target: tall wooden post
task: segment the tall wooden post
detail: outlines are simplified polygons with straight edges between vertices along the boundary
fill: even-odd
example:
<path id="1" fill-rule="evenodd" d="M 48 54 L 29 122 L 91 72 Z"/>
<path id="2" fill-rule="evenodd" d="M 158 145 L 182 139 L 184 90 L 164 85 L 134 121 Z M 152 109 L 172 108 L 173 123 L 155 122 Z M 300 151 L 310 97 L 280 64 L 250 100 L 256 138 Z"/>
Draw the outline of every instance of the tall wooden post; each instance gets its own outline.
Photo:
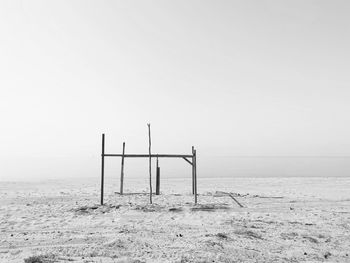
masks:
<path id="1" fill-rule="evenodd" d="M 121 170 L 120 185 L 120 194 L 123 195 L 123 190 L 124 174 L 124 162 L 125 146 L 125 142 L 123 142 L 122 158 L 121 159 Z"/>
<path id="2" fill-rule="evenodd" d="M 102 134 L 102 146 L 101 163 L 101 202 L 100 200 L 101 205 L 103 205 L 104 189 L 104 160 L 105 144 L 105 134 Z"/>
<path id="3" fill-rule="evenodd" d="M 158 156 L 157 158 L 156 165 L 156 195 L 159 195 L 160 193 L 160 169 L 158 160 Z"/>
<path id="4" fill-rule="evenodd" d="M 195 204 L 197 204 L 197 166 L 196 163 L 197 165 L 196 161 L 197 160 L 196 156 L 197 158 L 196 154 L 196 150 L 194 150 L 194 190 L 195 200 Z"/>
<path id="5" fill-rule="evenodd" d="M 194 146 L 192 146 L 192 181 L 191 179 L 192 185 L 192 194 L 194 194 Z"/>
<path id="6" fill-rule="evenodd" d="M 149 178 L 150 194 L 150 204 L 152 204 L 152 179 L 151 162 L 151 137 L 150 124 L 146 124 L 148 125 L 148 129 L 149 145 Z"/>

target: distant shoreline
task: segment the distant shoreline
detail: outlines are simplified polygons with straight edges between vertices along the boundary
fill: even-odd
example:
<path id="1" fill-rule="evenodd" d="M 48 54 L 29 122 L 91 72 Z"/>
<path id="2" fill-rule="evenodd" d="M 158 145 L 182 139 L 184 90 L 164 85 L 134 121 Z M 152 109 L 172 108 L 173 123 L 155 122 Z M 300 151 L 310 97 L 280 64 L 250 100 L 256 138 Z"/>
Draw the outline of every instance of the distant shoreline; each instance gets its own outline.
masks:
<path id="1" fill-rule="evenodd" d="M 278 178 L 282 179 L 305 178 L 318 178 L 322 179 L 333 178 L 350 178 L 350 175 L 344 175 L 322 176 L 314 176 L 310 175 L 304 176 L 299 175 L 289 176 L 253 175 L 247 175 L 245 176 L 219 176 L 221 177 L 207 176 L 199 177 L 200 180 L 210 180 L 214 179 L 218 180 L 223 179 L 242 179 L 249 178 L 264 179 L 274 178 L 272 179 Z M 24 179 L 4 180 L 0 180 L 0 183 L 34 183 L 41 182 L 41 183 L 48 182 L 46 183 L 57 181 L 70 181 L 74 182 L 81 181 L 91 181 L 95 180 L 99 181 L 101 177 L 98 176 L 94 177 L 73 177 L 67 178 L 69 177 L 55 178 L 34 178 L 26 180 Z M 190 176 L 182 176 L 176 177 L 172 176 L 164 176 L 164 180 L 181 180 L 185 179 L 190 180 Z M 131 180 L 138 180 L 136 179 L 148 180 L 148 176 L 140 177 L 131 176 L 126 179 Z M 108 175 L 107 179 L 113 181 L 118 181 L 119 179 L 118 177 L 112 178 Z"/>

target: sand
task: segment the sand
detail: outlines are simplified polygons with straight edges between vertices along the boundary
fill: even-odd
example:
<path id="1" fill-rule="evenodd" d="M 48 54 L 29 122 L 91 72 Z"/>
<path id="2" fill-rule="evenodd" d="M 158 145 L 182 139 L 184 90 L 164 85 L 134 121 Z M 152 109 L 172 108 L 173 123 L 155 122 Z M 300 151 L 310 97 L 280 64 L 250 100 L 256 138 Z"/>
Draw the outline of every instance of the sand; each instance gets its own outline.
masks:
<path id="1" fill-rule="evenodd" d="M 198 183 L 199 191 L 199 204 L 194 206 L 189 179 L 163 179 L 161 187 L 161 195 L 154 197 L 154 204 L 150 206 L 146 180 L 126 179 L 125 192 L 129 193 L 120 197 L 118 193 L 118 182 L 110 179 L 106 180 L 106 204 L 99 207 L 99 183 L 97 179 L 62 180 L 28 183 L 13 182 L 1 183 L 0 192 L 0 262 L 35 262 L 29 260 L 31 256 L 37 256 L 44 262 L 350 262 L 350 178 L 200 178 Z M 240 208 L 233 199 L 222 192 L 230 192 L 244 207 Z"/>

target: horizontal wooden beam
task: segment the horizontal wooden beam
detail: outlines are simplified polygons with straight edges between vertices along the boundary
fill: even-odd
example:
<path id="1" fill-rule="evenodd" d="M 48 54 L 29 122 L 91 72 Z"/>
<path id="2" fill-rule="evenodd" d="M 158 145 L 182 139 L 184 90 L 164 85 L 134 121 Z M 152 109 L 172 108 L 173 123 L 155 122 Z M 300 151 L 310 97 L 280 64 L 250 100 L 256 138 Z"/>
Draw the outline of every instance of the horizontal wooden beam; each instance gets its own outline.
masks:
<path id="1" fill-rule="evenodd" d="M 133 158 L 149 158 L 150 156 L 149 154 L 111 154 L 104 154 L 105 157 L 116 157 Z M 172 154 L 151 154 L 151 159 L 152 158 L 191 158 L 194 156 L 190 155 Z"/>

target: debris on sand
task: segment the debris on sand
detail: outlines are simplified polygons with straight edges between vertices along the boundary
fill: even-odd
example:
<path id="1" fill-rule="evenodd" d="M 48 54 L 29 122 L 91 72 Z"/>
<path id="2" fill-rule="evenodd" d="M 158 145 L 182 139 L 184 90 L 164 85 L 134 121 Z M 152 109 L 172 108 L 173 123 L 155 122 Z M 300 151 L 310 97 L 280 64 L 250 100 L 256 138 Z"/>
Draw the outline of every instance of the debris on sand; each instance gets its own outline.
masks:
<path id="1" fill-rule="evenodd" d="M 137 259 L 133 259 L 128 257 L 124 257 L 117 259 L 113 262 L 120 263 L 144 263 L 144 261 L 141 261 Z"/>
<path id="2" fill-rule="evenodd" d="M 84 212 L 82 213 L 86 212 L 89 212 L 91 210 L 95 210 L 99 207 L 97 206 L 89 206 L 91 207 L 87 206 L 81 206 L 83 207 L 79 207 L 73 210 L 76 212 Z"/>
<path id="3" fill-rule="evenodd" d="M 191 208 L 192 211 L 208 211 L 223 210 L 227 210 L 231 208 L 228 205 L 224 204 L 207 204 L 205 205 L 198 205 L 194 207 Z"/>
<path id="4" fill-rule="evenodd" d="M 238 235 L 246 236 L 250 238 L 262 239 L 262 236 L 259 234 L 253 231 L 244 229 L 237 229 L 239 230 L 235 230 L 234 233 Z"/>
<path id="5" fill-rule="evenodd" d="M 127 246 L 123 240 L 119 239 L 116 239 L 109 241 L 104 244 L 105 246 L 109 248 L 120 249 L 125 249 Z"/>
<path id="6" fill-rule="evenodd" d="M 217 242 L 213 240 L 209 240 L 205 242 L 207 245 L 207 246 L 212 247 L 218 248 L 220 249 L 224 249 L 223 244 L 220 243 L 222 242 Z M 206 262 L 208 261 L 203 261 Z M 200 262 L 202 262 L 201 260 Z"/>
<path id="7" fill-rule="evenodd" d="M 103 213 L 109 212 L 113 210 L 118 209 L 122 206 L 120 205 L 104 205 L 102 206 L 96 205 L 92 206 L 84 206 L 73 209 L 73 211 L 79 214 L 88 214 L 94 211 L 98 212 Z"/>
<path id="8" fill-rule="evenodd" d="M 173 212 L 179 212 L 183 211 L 183 208 L 179 207 L 173 207 L 168 209 L 170 210 L 168 211 Z"/>
<path id="9" fill-rule="evenodd" d="M 268 198 L 275 199 L 282 199 L 285 197 L 281 196 L 264 196 L 258 195 L 254 195 L 251 197 L 258 198 L 266 198 L 270 199 Z"/>
<path id="10" fill-rule="evenodd" d="M 288 232 L 286 233 L 281 233 L 280 235 L 282 239 L 287 240 L 294 240 L 299 236 L 298 233 L 294 232 Z"/>
<path id="11" fill-rule="evenodd" d="M 216 191 L 214 195 L 214 197 L 222 197 L 227 196 L 231 197 L 241 208 L 245 207 L 234 197 L 243 197 L 248 195 L 250 194 L 242 195 L 238 193 L 226 192 L 220 191 Z"/>
<path id="12" fill-rule="evenodd" d="M 223 233 L 217 233 L 216 236 L 222 239 L 227 239 L 228 238 L 227 234 Z"/>
<path id="13" fill-rule="evenodd" d="M 56 261 L 55 256 L 53 255 L 39 255 L 35 256 L 31 256 L 28 258 L 24 259 L 24 262 L 27 263 L 52 263 Z"/>
<path id="14" fill-rule="evenodd" d="M 153 204 L 154 205 L 139 205 L 135 206 L 134 210 L 140 210 L 144 212 L 159 212 L 163 210 L 164 210 L 165 207 L 163 206 L 161 206 Z"/>
<path id="15" fill-rule="evenodd" d="M 308 240 L 313 243 L 319 243 L 319 242 L 316 238 L 309 236 L 303 236 L 303 238 Z"/>
<path id="16" fill-rule="evenodd" d="M 209 196 L 218 197 L 223 197 L 227 195 L 227 192 L 219 191 L 217 191 L 213 194 L 210 192 L 205 193 Z M 249 196 L 249 193 L 243 194 L 232 192 L 228 192 L 232 195 L 236 197 L 244 197 Z"/>

